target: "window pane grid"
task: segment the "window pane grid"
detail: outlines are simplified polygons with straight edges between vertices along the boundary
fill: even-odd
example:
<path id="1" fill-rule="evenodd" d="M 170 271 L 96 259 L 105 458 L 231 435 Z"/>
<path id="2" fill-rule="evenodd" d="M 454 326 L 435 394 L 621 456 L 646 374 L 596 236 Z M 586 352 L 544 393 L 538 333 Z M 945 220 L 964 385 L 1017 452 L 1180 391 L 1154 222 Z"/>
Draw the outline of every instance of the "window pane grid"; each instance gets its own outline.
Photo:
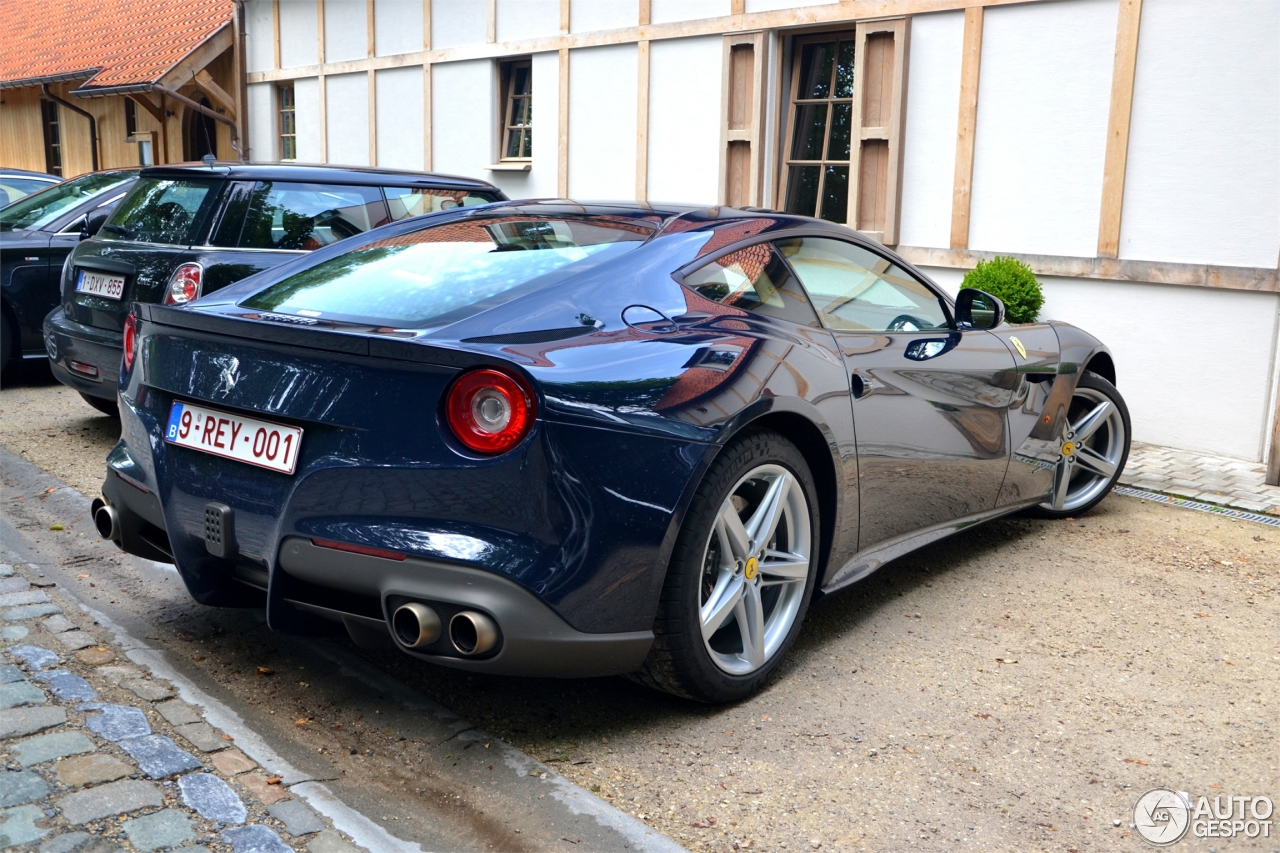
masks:
<path id="1" fill-rule="evenodd" d="M 791 99 L 790 122 L 783 193 L 786 211 L 841 222 L 847 222 L 853 100 L 854 44 L 852 32 L 797 42 Z"/>
<path id="2" fill-rule="evenodd" d="M 505 67 L 504 79 L 506 83 L 502 153 L 503 159 L 530 159 L 532 155 L 533 122 L 532 118 L 531 63 L 528 59 L 509 63 Z"/>
<path id="3" fill-rule="evenodd" d="M 277 86 L 279 109 L 279 119 L 280 160 L 297 160 L 296 121 L 295 92 L 292 84 Z"/>

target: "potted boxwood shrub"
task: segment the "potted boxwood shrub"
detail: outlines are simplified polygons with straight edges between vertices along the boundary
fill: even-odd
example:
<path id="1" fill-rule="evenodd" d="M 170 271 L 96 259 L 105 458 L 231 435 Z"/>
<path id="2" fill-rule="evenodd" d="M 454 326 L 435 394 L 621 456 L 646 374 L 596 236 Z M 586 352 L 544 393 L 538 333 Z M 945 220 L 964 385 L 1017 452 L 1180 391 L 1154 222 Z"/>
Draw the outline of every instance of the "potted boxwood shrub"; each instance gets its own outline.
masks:
<path id="1" fill-rule="evenodd" d="M 960 289 L 975 288 L 989 293 L 1000 299 L 1005 304 L 1007 321 L 1014 324 L 1026 324 L 1035 322 L 1044 301 L 1041 285 L 1028 265 L 1012 257 L 997 256 L 989 260 L 979 261 L 976 267 L 965 275 Z"/>

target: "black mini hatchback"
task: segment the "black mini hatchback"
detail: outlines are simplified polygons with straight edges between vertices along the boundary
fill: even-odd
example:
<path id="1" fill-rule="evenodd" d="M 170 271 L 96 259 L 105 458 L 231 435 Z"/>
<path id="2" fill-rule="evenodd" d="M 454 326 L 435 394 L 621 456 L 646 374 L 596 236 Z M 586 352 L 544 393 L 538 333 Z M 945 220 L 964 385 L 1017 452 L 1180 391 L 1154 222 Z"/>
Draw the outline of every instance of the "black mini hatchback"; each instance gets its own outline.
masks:
<path id="1" fill-rule="evenodd" d="M 308 252 L 387 223 L 440 210 L 486 204 L 507 198 L 498 188 L 484 181 L 429 173 L 296 164 L 202 163 L 144 168 L 135 186 L 96 234 L 80 243 L 62 267 L 61 304 L 44 319 L 45 345 L 55 377 L 100 410 L 114 415 L 125 319 L 133 302 L 182 304 Z"/>

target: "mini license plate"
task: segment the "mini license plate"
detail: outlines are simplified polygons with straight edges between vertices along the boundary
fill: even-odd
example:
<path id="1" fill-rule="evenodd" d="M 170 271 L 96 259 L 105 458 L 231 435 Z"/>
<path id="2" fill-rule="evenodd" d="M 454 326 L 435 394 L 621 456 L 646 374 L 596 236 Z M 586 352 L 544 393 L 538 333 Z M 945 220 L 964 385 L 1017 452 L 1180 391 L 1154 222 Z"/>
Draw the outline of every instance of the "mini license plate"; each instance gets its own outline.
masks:
<path id="1" fill-rule="evenodd" d="M 175 401 L 172 406 L 165 436 L 167 442 L 287 474 L 294 472 L 303 431 L 297 428 L 267 422 Z"/>
<path id="2" fill-rule="evenodd" d="M 122 298 L 125 281 L 123 276 L 95 272 L 82 269 L 78 273 L 76 288 L 77 292 L 82 292 L 117 300 Z"/>

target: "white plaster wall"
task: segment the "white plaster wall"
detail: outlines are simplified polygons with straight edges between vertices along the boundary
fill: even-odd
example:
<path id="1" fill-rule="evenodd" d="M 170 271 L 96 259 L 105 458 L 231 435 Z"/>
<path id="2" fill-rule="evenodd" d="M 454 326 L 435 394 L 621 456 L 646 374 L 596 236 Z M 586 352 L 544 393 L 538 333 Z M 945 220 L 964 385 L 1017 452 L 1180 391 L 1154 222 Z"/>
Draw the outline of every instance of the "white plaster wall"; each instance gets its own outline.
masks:
<path id="1" fill-rule="evenodd" d="M 488 177 L 486 166 L 493 163 L 496 136 L 494 102 L 494 74 L 489 59 L 436 64 L 432 68 L 433 104 L 433 170 L 467 176 Z"/>
<path id="2" fill-rule="evenodd" d="M 422 51 L 424 46 L 423 0 L 374 0 L 376 55 L 383 56 Z"/>
<path id="3" fill-rule="evenodd" d="M 368 102 L 368 76 L 365 72 L 327 76 L 326 81 L 327 107 L 326 116 L 327 126 L 328 162 L 343 165 L 369 165 Z"/>
<path id="4" fill-rule="evenodd" d="M 1205 5 L 1187 0 L 1147 0 L 1142 9 L 1119 256 L 1136 259 L 1245 266 L 1274 267 L 1280 250 L 1280 3 L 1254 0 Z"/>
<path id="5" fill-rule="evenodd" d="M 274 83 L 260 83 L 247 85 L 247 110 L 249 125 L 250 148 L 249 159 L 257 161 L 273 161 L 277 158 L 276 147 L 276 126 L 274 109 Z"/>
<path id="6" fill-rule="evenodd" d="M 637 49 L 635 45 L 612 46 L 575 50 L 570 53 L 569 165 L 569 193 L 572 198 L 584 200 L 607 199 L 634 199 L 637 104 Z"/>
<path id="7" fill-rule="evenodd" d="M 913 16 L 911 25 L 906 126 L 904 134 L 904 153 L 900 232 L 900 243 L 912 246 L 949 247 L 963 41 L 964 11 Z"/>
<path id="8" fill-rule="evenodd" d="M 294 80 L 295 94 L 295 112 L 297 155 L 297 161 L 304 163 L 321 163 L 321 137 L 319 88 L 318 79 L 313 77 Z"/>
<path id="9" fill-rule="evenodd" d="M 365 0 L 325 0 L 325 26 L 326 62 L 337 62 L 363 58 L 368 55 L 367 10 Z"/>
<path id="10" fill-rule="evenodd" d="M 274 68 L 273 6 L 271 0 L 245 0 L 246 67 L 249 72 L 268 70 Z"/>
<path id="11" fill-rule="evenodd" d="M 839 1 L 837 0 L 802 0 L 746 0 L 745 7 L 746 13 L 750 13 L 807 6 L 813 6 L 828 5 Z"/>
<path id="12" fill-rule="evenodd" d="M 542 198 L 554 198 L 558 196 L 558 138 L 559 57 L 557 52 L 546 52 L 532 55 L 532 86 L 535 123 L 533 133 L 533 163 L 529 172 L 478 172 L 472 174 L 489 180 L 501 188 L 511 199 Z"/>
<path id="13" fill-rule="evenodd" d="M 423 70 L 420 65 L 376 71 L 375 81 L 377 104 L 377 165 L 383 167 L 422 170 L 424 163 L 424 94 Z"/>
<path id="14" fill-rule="evenodd" d="M 487 4 L 482 0 L 432 0 L 432 15 L 431 20 L 433 49 L 441 49 L 460 45 L 484 43 L 487 37 Z"/>
<path id="15" fill-rule="evenodd" d="M 716 204 L 719 185 L 719 162 L 723 37 L 717 36 L 651 42 L 649 135 L 648 198 L 654 201 L 688 202 L 710 205 Z"/>
<path id="16" fill-rule="evenodd" d="M 651 22 L 656 24 L 727 16 L 731 14 L 731 0 L 651 0 Z"/>
<path id="17" fill-rule="evenodd" d="M 315 0 L 281 0 L 280 5 L 281 62 L 283 68 L 314 65 L 318 62 L 318 14 Z"/>
<path id="18" fill-rule="evenodd" d="M 570 31 L 576 33 L 638 26 L 639 17 L 639 0 L 571 0 L 570 13 Z"/>
<path id="19" fill-rule="evenodd" d="M 496 39 L 500 42 L 559 35 L 560 11 L 559 0 L 497 0 L 496 9 Z"/>
<path id="20" fill-rule="evenodd" d="M 1118 385 L 1130 410 L 1135 441 L 1226 455 L 1256 461 L 1261 460 L 1270 421 L 1277 314 L 1280 310 L 1280 294 L 1049 276 L 1040 276 L 1046 298 L 1040 317 L 1068 322 L 1099 338 L 1111 351 L 1116 364 Z M 958 291 L 965 270 L 922 266 L 923 271 L 952 296 Z"/>
<path id="21" fill-rule="evenodd" d="M 1096 254 L 1106 136 L 1118 9 L 1116 0 L 1062 0 L 1058 2 L 992 7 L 985 12 L 975 149 L 969 244 L 972 249 L 1092 257 Z"/>

